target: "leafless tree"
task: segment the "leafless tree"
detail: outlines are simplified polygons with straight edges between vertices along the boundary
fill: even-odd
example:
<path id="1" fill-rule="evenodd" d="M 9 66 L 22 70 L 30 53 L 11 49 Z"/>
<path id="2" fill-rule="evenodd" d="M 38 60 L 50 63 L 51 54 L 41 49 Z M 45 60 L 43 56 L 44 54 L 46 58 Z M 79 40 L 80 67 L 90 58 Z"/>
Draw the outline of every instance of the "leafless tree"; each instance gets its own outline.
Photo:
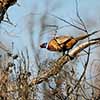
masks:
<path id="1" fill-rule="evenodd" d="M 3 100 L 37 100 L 41 99 L 48 100 L 82 100 L 80 99 L 87 100 L 98 100 L 100 97 L 100 88 L 95 85 L 97 84 L 93 84 L 92 85 L 93 81 L 88 81 L 86 72 L 88 68 L 90 61 L 93 47 L 94 48 L 99 47 L 100 45 L 100 37 L 95 37 L 93 38 L 87 37 L 87 41 L 80 42 L 80 44 L 74 45 L 76 46 L 69 50 L 68 54 L 64 54 L 62 57 L 60 54 L 55 57 L 51 58 L 45 53 L 45 58 L 43 54 L 43 53 L 39 47 L 40 44 L 44 37 L 44 36 L 48 35 L 48 33 L 44 31 L 47 29 L 49 33 L 53 34 L 53 36 L 59 35 L 57 33 L 60 28 L 56 21 L 61 21 L 67 24 L 67 26 L 73 27 L 78 30 L 88 35 L 89 34 L 93 33 L 94 35 L 99 33 L 100 30 L 96 30 L 92 32 L 88 31 L 88 29 L 86 26 L 84 21 L 79 12 L 79 8 L 77 0 L 75 0 L 76 6 L 76 15 L 79 21 L 71 19 L 74 21 L 72 22 L 68 21 L 56 15 L 49 13 L 48 11 L 49 7 L 42 15 L 40 14 L 36 13 L 38 14 L 31 13 L 28 17 L 24 17 L 27 19 L 26 26 L 27 32 L 29 36 L 30 47 L 31 47 L 33 54 L 32 58 L 30 59 L 30 52 L 27 47 L 26 47 L 24 51 L 19 51 L 17 55 L 13 51 L 9 51 L 5 45 L 1 42 L 0 47 L 0 49 L 4 50 L 6 52 L 3 56 L 2 60 L 0 60 L 0 99 Z M 5 0 L 1 0 L 0 3 L 0 14 L 1 12 L 0 18 L 0 22 L 2 25 L 1 21 L 3 21 L 8 8 L 13 5 L 18 1 L 14 0 Z M 39 24 L 40 26 L 40 30 L 38 33 L 38 40 L 36 44 L 34 40 L 35 35 L 33 31 L 35 28 L 35 20 L 34 16 L 39 16 L 37 15 L 41 15 Z M 76 63 L 81 63 L 82 69 L 81 75 L 77 73 L 78 64 Z M 95 75 L 94 73 L 94 76 L 90 76 L 95 78 L 94 82 L 100 80 L 96 79 L 99 74 Z M 34 58 L 34 62 L 32 65 L 30 60 Z M 35 71 L 30 70 L 33 69 L 37 70 L 36 75 L 34 75 Z M 46 5 L 49 4 L 49 0 L 46 4 Z M 13 47 L 14 43 L 13 45 L 12 43 L 12 49 Z M 99 69 L 99 64 L 97 66 Z M 85 61 L 83 61 L 84 59 L 85 57 Z M 99 84 L 99 82 L 96 83 Z M 49 18 L 54 18 L 52 19 Z M 93 62 L 92 65 L 94 64 Z"/>

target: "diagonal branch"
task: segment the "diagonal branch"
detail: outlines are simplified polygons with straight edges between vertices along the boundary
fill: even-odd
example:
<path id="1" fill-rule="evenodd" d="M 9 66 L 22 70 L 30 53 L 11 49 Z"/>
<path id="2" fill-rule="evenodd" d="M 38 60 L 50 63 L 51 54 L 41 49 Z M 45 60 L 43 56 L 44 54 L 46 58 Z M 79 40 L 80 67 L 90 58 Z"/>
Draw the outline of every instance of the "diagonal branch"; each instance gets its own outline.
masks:
<path id="1" fill-rule="evenodd" d="M 60 72 L 63 67 L 63 65 L 67 63 L 71 60 L 73 60 L 67 55 L 65 55 L 61 57 L 55 62 L 57 63 L 55 63 L 50 67 L 52 68 L 48 70 L 41 73 L 35 78 L 33 79 L 31 83 L 35 85 L 36 84 L 38 84 L 46 80 L 50 77 L 55 75 Z M 69 55 L 74 58 L 76 57 L 78 53 L 79 53 L 84 49 L 92 45 L 97 44 L 99 43 L 100 45 L 100 38 L 95 38 L 97 39 L 93 39 L 88 42 L 83 43 L 78 46 L 69 52 Z"/>
<path id="2" fill-rule="evenodd" d="M 80 26 L 77 26 L 64 19 L 55 15 L 51 14 L 48 14 L 66 23 L 69 25 L 71 25 L 71 26 L 84 32 L 86 32 L 88 31 L 84 29 L 79 27 Z"/>

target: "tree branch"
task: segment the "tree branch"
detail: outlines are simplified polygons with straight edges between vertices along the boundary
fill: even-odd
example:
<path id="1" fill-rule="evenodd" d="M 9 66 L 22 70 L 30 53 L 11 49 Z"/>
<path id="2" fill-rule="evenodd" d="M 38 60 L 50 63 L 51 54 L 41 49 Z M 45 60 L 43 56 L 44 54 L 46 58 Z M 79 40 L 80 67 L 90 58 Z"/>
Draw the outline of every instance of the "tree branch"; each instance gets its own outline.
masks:
<path id="1" fill-rule="evenodd" d="M 38 84 L 44 81 L 45 81 L 50 77 L 55 75 L 60 72 L 63 67 L 64 64 L 69 62 L 69 61 L 73 59 L 69 59 L 71 58 L 67 55 L 65 55 L 61 57 L 56 61 L 57 62 L 53 64 L 50 69 L 41 73 L 35 78 L 32 80 L 31 84 L 36 85 L 34 84 Z M 85 42 L 81 44 L 75 48 L 70 51 L 69 54 L 71 57 L 75 58 L 77 55 L 79 53 L 84 49 L 92 45 L 96 44 L 100 44 L 100 38 L 95 38 L 97 39 L 93 39 L 88 42 Z"/>
<path id="2" fill-rule="evenodd" d="M 3 21 L 5 13 L 6 13 L 9 7 L 14 5 L 17 1 L 18 0 L 0 0 L 0 24 L 2 20 Z"/>

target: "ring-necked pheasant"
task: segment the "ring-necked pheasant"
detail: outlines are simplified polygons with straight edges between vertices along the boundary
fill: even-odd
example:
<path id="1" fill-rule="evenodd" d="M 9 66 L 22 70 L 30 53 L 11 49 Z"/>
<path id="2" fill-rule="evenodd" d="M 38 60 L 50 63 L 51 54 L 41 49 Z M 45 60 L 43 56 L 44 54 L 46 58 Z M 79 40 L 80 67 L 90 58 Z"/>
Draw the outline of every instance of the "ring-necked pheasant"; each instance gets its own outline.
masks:
<path id="1" fill-rule="evenodd" d="M 51 51 L 56 51 L 63 52 L 63 56 L 64 55 L 66 50 L 68 54 L 68 52 L 71 48 L 72 49 L 75 44 L 80 40 L 82 40 L 98 32 L 96 32 L 96 31 L 92 33 L 91 34 L 79 36 L 74 38 L 75 37 L 67 36 L 63 35 L 55 37 L 48 42 L 49 43 L 44 43 L 39 46 L 42 48 L 46 48 Z"/>

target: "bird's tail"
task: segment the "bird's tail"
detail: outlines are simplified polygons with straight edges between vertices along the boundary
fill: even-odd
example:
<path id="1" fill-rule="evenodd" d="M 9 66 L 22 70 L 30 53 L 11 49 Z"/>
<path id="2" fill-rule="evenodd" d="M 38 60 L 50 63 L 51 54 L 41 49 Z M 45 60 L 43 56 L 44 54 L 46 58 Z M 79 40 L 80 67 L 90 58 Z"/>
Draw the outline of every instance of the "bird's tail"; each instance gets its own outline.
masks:
<path id="1" fill-rule="evenodd" d="M 77 41 L 82 40 L 98 32 L 100 32 L 100 30 L 96 31 L 95 31 L 90 34 L 80 36 L 76 37 L 76 39 Z"/>

